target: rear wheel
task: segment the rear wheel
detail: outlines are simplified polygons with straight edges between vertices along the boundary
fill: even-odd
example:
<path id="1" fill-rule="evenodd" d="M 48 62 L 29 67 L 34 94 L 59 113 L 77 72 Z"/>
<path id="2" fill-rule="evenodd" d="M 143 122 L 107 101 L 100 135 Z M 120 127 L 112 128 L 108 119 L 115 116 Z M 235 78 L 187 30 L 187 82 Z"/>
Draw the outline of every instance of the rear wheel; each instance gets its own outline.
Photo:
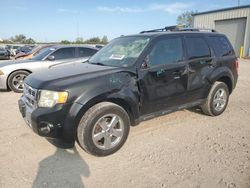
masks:
<path id="1" fill-rule="evenodd" d="M 9 88 L 13 91 L 17 93 L 19 93 L 23 92 L 24 86 L 24 81 L 29 74 L 29 72 L 25 71 L 18 71 L 14 72 L 9 76 L 8 83 Z"/>
<path id="2" fill-rule="evenodd" d="M 78 142 L 83 149 L 89 153 L 98 156 L 104 156 L 109 155 L 115 152 L 120 149 L 125 142 L 129 133 L 130 123 L 129 117 L 126 111 L 121 107 L 113 103 L 107 102 L 102 102 L 92 107 L 85 113 L 80 122 L 77 131 Z"/>
<path id="3" fill-rule="evenodd" d="M 228 86 L 223 82 L 215 82 L 212 87 L 207 98 L 205 102 L 201 107 L 202 111 L 206 114 L 212 116 L 216 116 L 221 114 L 222 113 L 223 113 L 227 106 L 229 98 L 229 93 Z"/>

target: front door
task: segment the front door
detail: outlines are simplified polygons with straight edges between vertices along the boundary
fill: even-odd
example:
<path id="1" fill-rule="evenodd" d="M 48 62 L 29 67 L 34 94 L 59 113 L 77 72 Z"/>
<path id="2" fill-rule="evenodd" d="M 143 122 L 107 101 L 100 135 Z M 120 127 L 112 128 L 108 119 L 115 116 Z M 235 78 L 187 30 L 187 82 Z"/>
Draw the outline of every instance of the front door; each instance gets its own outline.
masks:
<path id="1" fill-rule="evenodd" d="M 141 96 L 141 115 L 144 115 L 159 111 L 166 110 L 171 107 L 185 103 L 187 91 L 187 82 L 188 78 L 187 69 L 187 65 L 184 59 L 183 45 L 183 41 L 182 37 L 176 37 L 167 37 L 158 39 L 153 46 L 149 54 L 146 58 L 146 64 L 148 65 L 143 64 L 143 65 L 138 73 L 139 77 L 139 85 Z"/>

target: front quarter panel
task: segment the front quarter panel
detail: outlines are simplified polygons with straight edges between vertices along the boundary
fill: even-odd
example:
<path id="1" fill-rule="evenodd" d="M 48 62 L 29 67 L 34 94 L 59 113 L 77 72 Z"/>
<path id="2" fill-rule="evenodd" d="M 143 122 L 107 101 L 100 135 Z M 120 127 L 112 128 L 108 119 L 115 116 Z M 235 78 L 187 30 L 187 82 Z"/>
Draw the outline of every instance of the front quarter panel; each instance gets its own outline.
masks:
<path id="1" fill-rule="evenodd" d="M 5 91 L 8 87 L 7 88 L 8 77 L 14 72 L 20 70 L 25 70 L 32 73 L 33 72 L 37 70 L 40 66 L 34 62 L 35 63 L 23 63 L 17 64 L 19 63 L 7 65 L 0 68 L 1 70 L 1 71 L 5 74 L 0 76 L 0 89 L 5 89 Z"/>
<path id="2" fill-rule="evenodd" d="M 72 109 L 74 107 L 74 103 L 80 104 L 84 107 L 81 109 L 82 113 L 86 112 L 90 107 L 97 103 L 105 101 L 109 101 L 117 103 L 120 105 L 124 105 L 125 110 L 129 110 L 129 111 L 134 118 L 138 118 L 139 114 L 139 94 L 136 77 L 133 73 L 127 72 L 120 72 L 111 74 L 100 77 L 94 79 L 88 80 L 81 86 L 73 90 L 76 90 L 70 93 L 79 93 L 74 96 L 71 96 L 71 100 L 73 103 Z"/>

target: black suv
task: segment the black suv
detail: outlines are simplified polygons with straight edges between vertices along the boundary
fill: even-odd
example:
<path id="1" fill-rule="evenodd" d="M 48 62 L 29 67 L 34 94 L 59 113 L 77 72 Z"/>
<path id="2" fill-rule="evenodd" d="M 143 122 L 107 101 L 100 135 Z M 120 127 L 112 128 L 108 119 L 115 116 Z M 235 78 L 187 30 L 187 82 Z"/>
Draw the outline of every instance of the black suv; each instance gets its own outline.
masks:
<path id="1" fill-rule="evenodd" d="M 19 102 L 20 110 L 27 124 L 39 135 L 53 140 L 57 143 L 64 143 L 68 147 L 73 147 L 76 140 L 85 151 L 97 156 L 103 156 L 111 154 L 118 150 L 126 141 L 130 127 L 138 124 L 142 121 L 182 109 L 199 106 L 205 114 L 212 116 L 220 115 L 225 109 L 228 103 L 229 97 L 235 87 L 238 76 L 238 62 L 233 49 L 225 35 L 214 32 L 208 32 L 184 29 L 177 31 L 151 31 L 129 36 L 123 36 L 113 40 L 90 59 L 88 63 L 77 63 L 54 68 L 27 76 L 24 93 Z"/>

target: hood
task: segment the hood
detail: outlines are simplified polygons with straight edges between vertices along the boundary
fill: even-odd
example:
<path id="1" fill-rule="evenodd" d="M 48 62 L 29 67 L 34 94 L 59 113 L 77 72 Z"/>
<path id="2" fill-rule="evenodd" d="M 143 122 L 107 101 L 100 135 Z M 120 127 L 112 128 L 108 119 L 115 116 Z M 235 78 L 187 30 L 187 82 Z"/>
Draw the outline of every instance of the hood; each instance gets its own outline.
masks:
<path id="1" fill-rule="evenodd" d="M 92 78 L 96 78 L 105 75 L 117 72 L 121 70 L 121 68 L 115 67 L 103 66 L 99 65 L 95 65 L 87 63 L 71 63 L 73 64 L 68 64 L 56 66 L 51 68 L 47 70 L 34 73 L 27 77 L 26 82 L 29 85 L 35 88 L 39 89 L 43 88 L 44 89 L 52 88 L 57 90 L 67 85 L 71 85 L 78 82 L 82 82 Z"/>
<path id="2" fill-rule="evenodd" d="M 6 66 L 12 65 L 25 63 L 30 62 L 35 62 L 30 59 L 25 59 L 23 60 L 14 60 L 0 61 L 0 68 Z"/>

